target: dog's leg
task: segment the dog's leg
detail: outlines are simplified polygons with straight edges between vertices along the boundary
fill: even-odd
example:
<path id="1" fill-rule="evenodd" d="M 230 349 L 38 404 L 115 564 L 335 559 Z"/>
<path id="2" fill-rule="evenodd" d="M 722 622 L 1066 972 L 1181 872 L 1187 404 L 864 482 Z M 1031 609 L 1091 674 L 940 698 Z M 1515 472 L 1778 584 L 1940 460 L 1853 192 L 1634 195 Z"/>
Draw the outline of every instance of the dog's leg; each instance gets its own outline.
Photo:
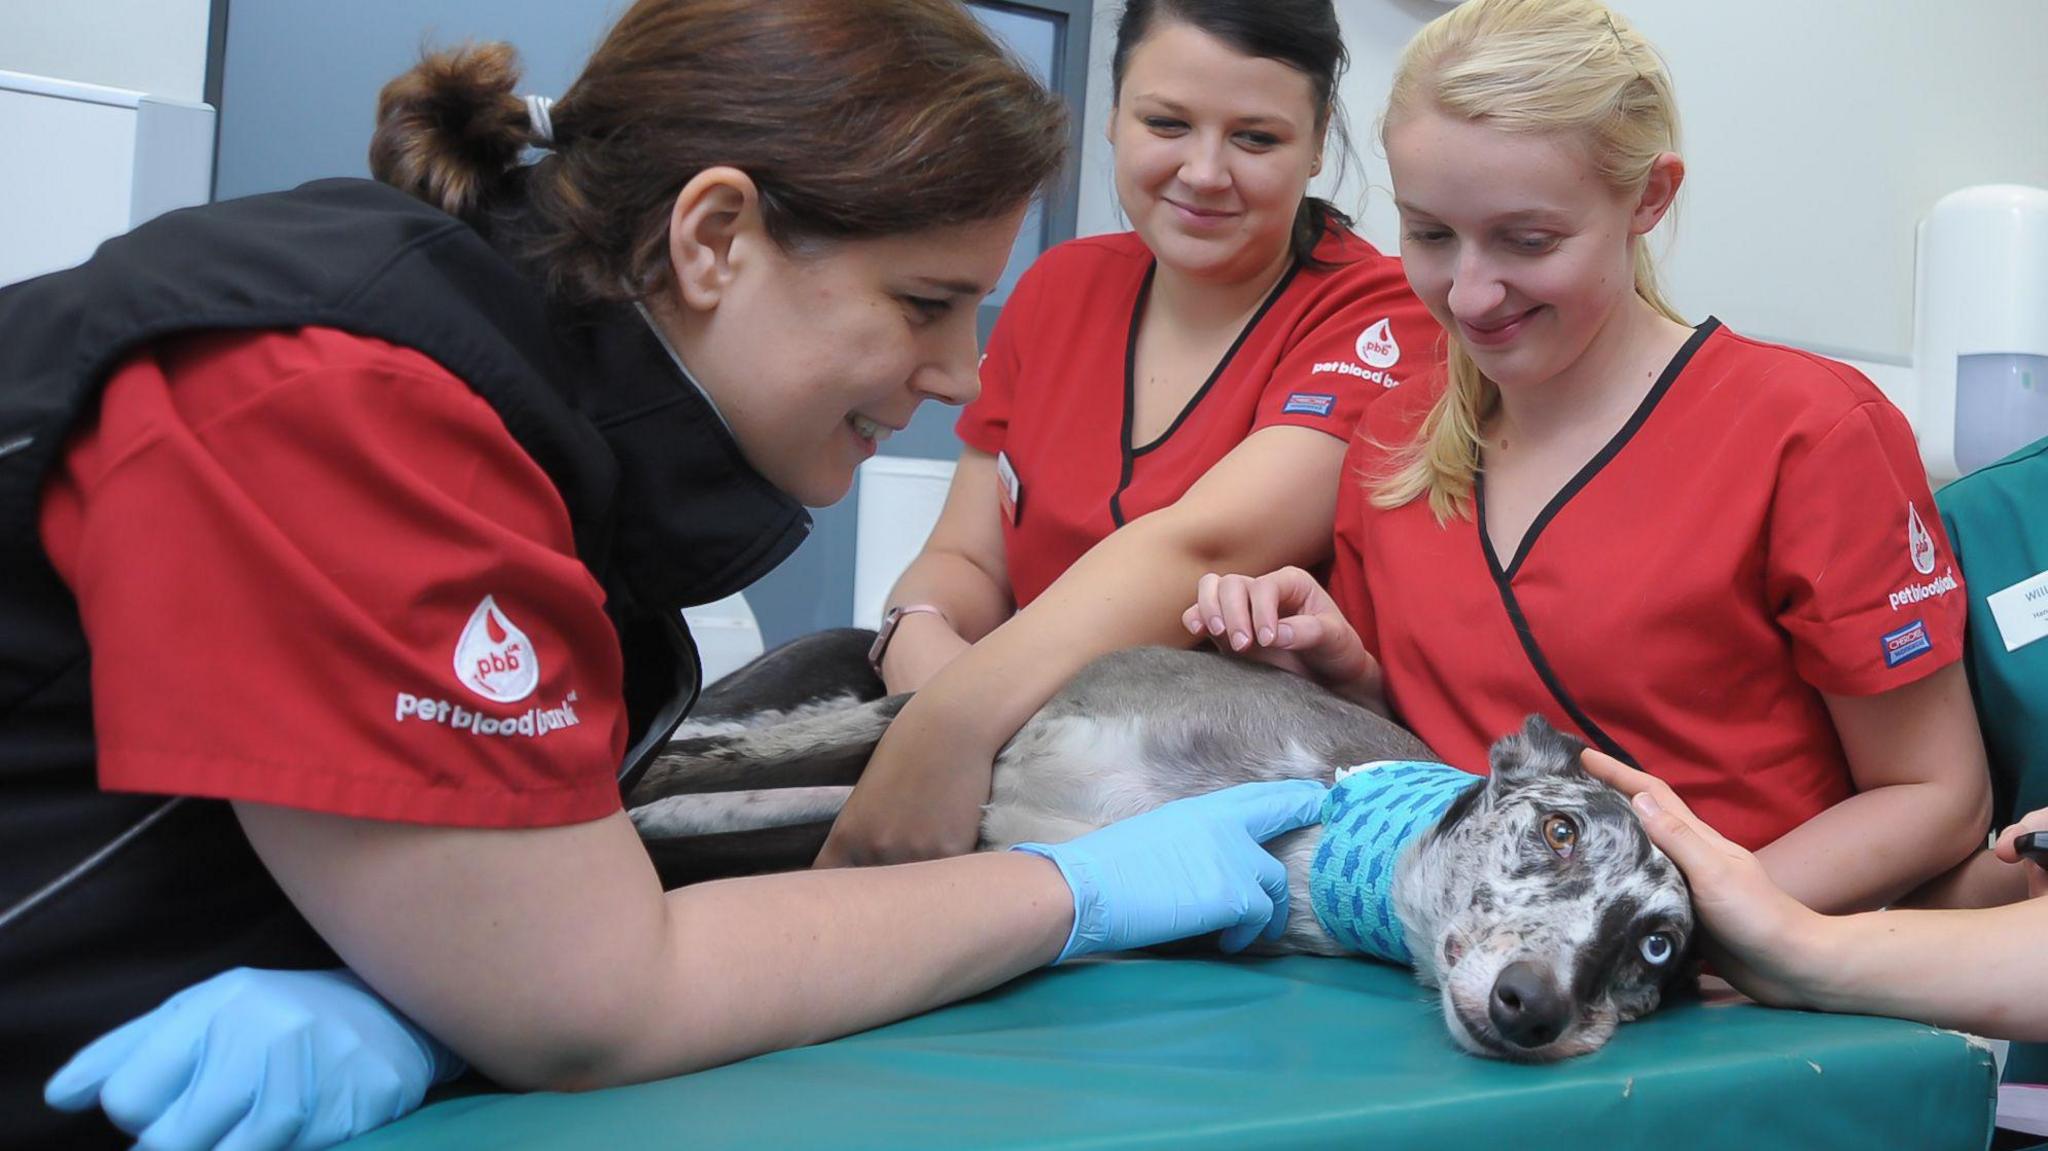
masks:
<path id="1" fill-rule="evenodd" d="M 643 842 L 665 890 L 714 879 L 802 869 L 810 865 L 822 847 L 833 824 L 827 821 L 752 830 L 720 833 L 676 839 L 650 839 Z"/>
<path id="2" fill-rule="evenodd" d="M 629 814 L 666 889 L 718 878 L 802 869 L 814 861 L 852 787 L 821 786 L 673 795 L 632 809 Z"/>
<path id="3" fill-rule="evenodd" d="M 629 797 L 628 808 L 636 808 L 670 796 L 700 793 L 843 786 L 856 782 L 891 720 L 910 697 L 903 695 L 809 716 L 761 728 L 674 740 L 663 750 Z"/>
<path id="4" fill-rule="evenodd" d="M 819 707 L 838 708 L 880 699 L 887 691 L 866 661 L 866 654 L 876 635 L 867 629 L 839 628 L 804 635 L 765 653 L 706 687 L 680 734 L 708 733 L 757 726 L 764 717 L 773 721 Z"/>
<path id="5" fill-rule="evenodd" d="M 674 795 L 632 809 L 629 815 L 643 839 L 667 839 L 758 830 L 834 820 L 853 788 L 842 786 L 824 786 Z"/>

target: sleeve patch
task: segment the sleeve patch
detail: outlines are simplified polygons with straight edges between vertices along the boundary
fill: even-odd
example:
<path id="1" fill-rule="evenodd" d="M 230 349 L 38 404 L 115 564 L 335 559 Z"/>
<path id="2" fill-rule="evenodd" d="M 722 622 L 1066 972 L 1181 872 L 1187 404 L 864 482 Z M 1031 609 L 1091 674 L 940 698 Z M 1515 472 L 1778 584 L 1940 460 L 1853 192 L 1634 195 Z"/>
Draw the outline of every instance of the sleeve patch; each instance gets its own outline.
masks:
<path id="1" fill-rule="evenodd" d="M 1293 392 L 1289 395 L 1282 408 L 1283 414 L 1300 413 L 1312 414 L 1318 416 L 1329 416 L 1334 409 L 1337 399 L 1337 395 L 1325 393 Z"/>
<path id="2" fill-rule="evenodd" d="M 1882 646 L 1886 668 L 1896 667 L 1932 650 L 1932 644 L 1923 620 L 1916 620 L 1907 625 L 1882 636 Z"/>

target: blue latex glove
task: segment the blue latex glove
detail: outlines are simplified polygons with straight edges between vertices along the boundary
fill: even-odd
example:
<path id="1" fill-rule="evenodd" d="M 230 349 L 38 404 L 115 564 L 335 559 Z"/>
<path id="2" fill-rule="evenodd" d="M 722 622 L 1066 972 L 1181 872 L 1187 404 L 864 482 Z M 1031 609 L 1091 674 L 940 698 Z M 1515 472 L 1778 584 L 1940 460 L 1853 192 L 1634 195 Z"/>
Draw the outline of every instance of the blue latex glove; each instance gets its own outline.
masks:
<path id="1" fill-rule="evenodd" d="M 1075 895 L 1074 929 L 1055 963 L 1086 954 L 1144 947 L 1221 929 L 1221 949 L 1235 953 L 1258 939 L 1275 940 L 1284 932 L 1288 911 L 1288 881 L 1284 866 L 1261 846 L 1266 840 L 1317 821 L 1328 789 L 1313 780 L 1256 782 L 1177 801 L 1059 845 L 1019 844 L 1015 849 L 1045 856 L 1057 865 Z"/>
<path id="2" fill-rule="evenodd" d="M 348 971 L 285 971 L 238 968 L 198 983 L 87 1046 L 47 1081 L 44 1098 L 53 1107 L 72 1112 L 100 1104 L 114 1124 L 154 1151 L 287 1149 L 305 1151 L 325 1148 L 399 1118 L 418 1107 L 428 1087 L 463 1070 L 462 1061 L 395 1011 Z"/>

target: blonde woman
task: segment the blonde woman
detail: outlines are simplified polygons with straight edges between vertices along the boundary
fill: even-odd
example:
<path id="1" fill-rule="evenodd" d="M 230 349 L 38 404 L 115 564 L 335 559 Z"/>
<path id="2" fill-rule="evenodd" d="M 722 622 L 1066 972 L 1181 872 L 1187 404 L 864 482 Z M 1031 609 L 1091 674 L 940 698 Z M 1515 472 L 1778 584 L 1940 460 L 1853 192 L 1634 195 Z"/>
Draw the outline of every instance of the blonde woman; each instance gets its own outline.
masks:
<path id="1" fill-rule="evenodd" d="M 1347 460 L 1328 593 L 1302 572 L 1204 579 L 1183 623 L 1210 636 L 1252 633 L 1254 654 L 1384 704 L 1455 765 L 1484 772 L 1487 740 L 1540 711 L 1602 750 L 1663 777 L 1709 825 L 1756 854 L 1774 881 L 1816 910 L 1844 911 L 1883 905 L 1959 863 L 1982 843 L 1990 814 L 1986 765 L 1961 663 L 1965 597 L 1906 422 L 1867 379 L 1845 365 L 1681 317 L 1659 294 L 1647 236 L 1670 211 L 1685 177 L 1672 84 L 1654 48 L 1622 18 L 1592 0 L 1473 0 L 1428 25 L 1404 51 L 1383 123 L 1410 282 L 1450 337 L 1441 388 L 1401 390 L 1369 412 Z"/>

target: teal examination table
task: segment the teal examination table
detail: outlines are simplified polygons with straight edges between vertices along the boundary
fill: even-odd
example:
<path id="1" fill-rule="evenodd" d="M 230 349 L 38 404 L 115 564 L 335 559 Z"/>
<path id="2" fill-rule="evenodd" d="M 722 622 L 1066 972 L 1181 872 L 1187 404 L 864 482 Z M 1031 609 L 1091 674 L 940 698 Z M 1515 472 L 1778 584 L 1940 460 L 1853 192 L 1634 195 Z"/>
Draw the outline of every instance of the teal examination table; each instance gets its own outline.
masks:
<path id="1" fill-rule="evenodd" d="M 1991 1054 L 1964 1036 L 1904 1021 L 1771 1010 L 1743 1002 L 1687 998 L 1620 1030 L 1602 1052 L 1550 1066 L 1520 1066 L 1472 1057 L 1451 1045 L 1430 994 L 1403 970 L 1360 960 L 1295 957 L 1280 959 L 1149 958 L 1087 962 L 1039 972 L 970 1001 L 863 1034 L 665 1081 L 578 1095 L 474 1095 L 446 1099 L 347 1146 L 353 1151 L 422 1151 L 429 1148 L 578 1148 L 1110 1149 L 1457 1148 L 1892 1148 L 1982 1150 L 1990 1136 L 1995 1083 Z"/>

